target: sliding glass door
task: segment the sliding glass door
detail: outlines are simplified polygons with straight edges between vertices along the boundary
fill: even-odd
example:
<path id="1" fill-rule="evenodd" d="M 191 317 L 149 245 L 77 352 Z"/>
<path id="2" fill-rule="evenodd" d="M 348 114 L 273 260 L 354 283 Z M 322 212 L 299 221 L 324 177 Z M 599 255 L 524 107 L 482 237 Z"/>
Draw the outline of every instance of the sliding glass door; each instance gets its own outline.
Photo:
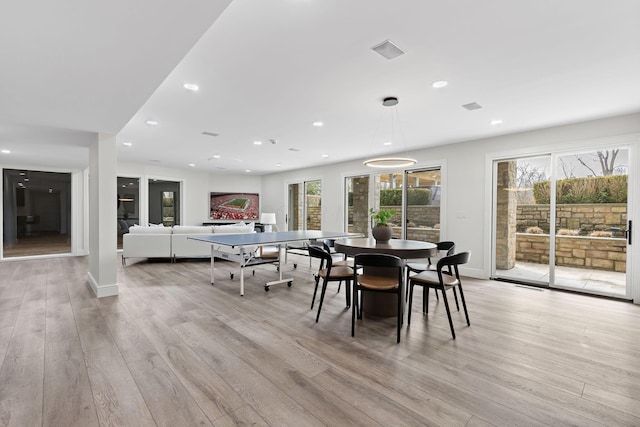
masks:
<path id="1" fill-rule="evenodd" d="M 556 219 L 555 248 L 555 275 L 552 286 L 617 296 L 626 296 L 627 246 L 628 178 L 629 150 L 622 148 L 605 150 L 583 152 L 557 157 L 559 175 L 555 188 L 555 215 Z"/>
<path id="2" fill-rule="evenodd" d="M 363 237 L 368 237 L 371 229 L 369 211 L 369 184 L 370 180 L 368 175 L 364 175 L 345 178 L 345 192 L 347 196 L 346 205 L 346 221 L 347 227 L 346 231 L 353 233 L 360 233 Z"/>
<path id="3" fill-rule="evenodd" d="M 429 169 L 415 170 L 405 172 L 406 193 L 405 214 L 405 239 L 431 242 L 436 242 L 440 241 L 440 209 L 441 185 L 441 169 L 438 167 Z"/>
<path id="4" fill-rule="evenodd" d="M 627 271 L 630 259 L 627 231 L 630 227 L 628 191 L 629 175 L 629 150 L 623 147 L 563 154 L 501 160 L 494 162 L 494 278 L 626 298 L 630 296 L 627 284 Z"/>
<path id="5" fill-rule="evenodd" d="M 322 186 L 320 180 L 315 180 L 299 183 L 293 183 L 288 185 L 288 211 L 286 221 L 288 231 L 307 230 L 321 230 L 322 222 Z"/>

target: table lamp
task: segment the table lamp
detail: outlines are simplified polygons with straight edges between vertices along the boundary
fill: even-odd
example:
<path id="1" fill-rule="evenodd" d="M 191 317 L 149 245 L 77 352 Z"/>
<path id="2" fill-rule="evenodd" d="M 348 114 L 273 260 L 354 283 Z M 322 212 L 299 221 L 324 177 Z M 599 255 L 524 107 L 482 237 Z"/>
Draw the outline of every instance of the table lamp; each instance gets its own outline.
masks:
<path id="1" fill-rule="evenodd" d="M 272 225 L 276 224 L 276 214 L 274 213 L 261 213 L 260 223 L 264 225 L 264 232 L 272 232 Z"/>

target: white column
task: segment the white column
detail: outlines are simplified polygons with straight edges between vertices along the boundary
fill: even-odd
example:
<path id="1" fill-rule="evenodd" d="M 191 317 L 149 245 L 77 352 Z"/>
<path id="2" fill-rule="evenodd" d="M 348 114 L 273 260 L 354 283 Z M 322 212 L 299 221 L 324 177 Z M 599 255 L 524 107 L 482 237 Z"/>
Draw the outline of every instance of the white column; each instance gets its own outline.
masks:
<path id="1" fill-rule="evenodd" d="M 117 258 L 117 194 L 116 188 L 117 176 L 117 148 L 115 135 L 100 134 L 97 141 L 90 148 L 89 189 L 89 283 L 97 297 L 113 296 L 118 294 L 116 266 Z"/>

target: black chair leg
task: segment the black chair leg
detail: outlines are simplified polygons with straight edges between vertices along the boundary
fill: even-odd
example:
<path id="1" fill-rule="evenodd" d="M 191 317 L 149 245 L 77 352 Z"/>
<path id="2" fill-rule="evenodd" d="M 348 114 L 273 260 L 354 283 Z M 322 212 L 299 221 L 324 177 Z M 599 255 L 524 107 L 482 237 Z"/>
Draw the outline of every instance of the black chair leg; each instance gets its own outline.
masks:
<path id="1" fill-rule="evenodd" d="M 457 296 L 455 285 L 453 288 L 453 292 L 456 304 L 457 310 L 457 311 L 461 311 L 459 309 L 458 297 Z"/>
<path id="2" fill-rule="evenodd" d="M 450 327 L 453 339 L 455 340 L 455 333 L 451 315 L 449 307 L 445 289 L 444 288 L 440 289 L 442 290 L 443 298 L 447 314 Z"/>
<path id="3" fill-rule="evenodd" d="M 410 282 L 409 286 L 408 299 L 408 324 L 409 326 L 411 322 L 412 306 L 413 296 L 414 284 Z"/>
<path id="4" fill-rule="evenodd" d="M 460 290 L 460 294 L 464 311 L 468 327 L 469 325 L 470 327 L 470 322 L 468 314 L 465 300 L 463 291 L 461 285 L 458 285 Z"/>
<path id="5" fill-rule="evenodd" d="M 439 301 L 439 295 L 436 288 L 435 290 L 434 288 L 434 290 L 436 297 L 437 301 Z"/>
<path id="6" fill-rule="evenodd" d="M 423 286 L 423 314 L 426 315 L 428 314 L 429 300 L 429 296 L 430 288 L 426 286 Z M 436 290 L 436 294 L 437 296 L 437 292 Z"/>
<path id="7" fill-rule="evenodd" d="M 353 303 L 351 309 L 352 309 L 351 330 L 351 334 L 352 338 L 354 336 L 356 311 L 358 309 L 358 305 L 357 288 L 355 284 L 354 283 L 352 297 Z"/>
<path id="8" fill-rule="evenodd" d="M 400 287 L 399 292 L 397 296 L 397 343 L 400 343 L 401 335 L 401 328 L 403 321 L 403 316 L 402 307 L 403 303 L 401 290 L 403 288 L 400 284 Z"/>
<path id="9" fill-rule="evenodd" d="M 313 309 L 317 292 L 318 287 L 319 283 L 319 275 L 314 275 L 315 281 L 315 286 L 312 301 L 310 310 L 311 309 Z"/>
<path id="10" fill-rule="evenodd" d="M 327 279 L 323 280 L 323 284 L 320 299 L 319 306 L 316 318 L 316 323 L 318 322 L 323 303 L 324 298 L 326 291 L 327 283 Z"/>

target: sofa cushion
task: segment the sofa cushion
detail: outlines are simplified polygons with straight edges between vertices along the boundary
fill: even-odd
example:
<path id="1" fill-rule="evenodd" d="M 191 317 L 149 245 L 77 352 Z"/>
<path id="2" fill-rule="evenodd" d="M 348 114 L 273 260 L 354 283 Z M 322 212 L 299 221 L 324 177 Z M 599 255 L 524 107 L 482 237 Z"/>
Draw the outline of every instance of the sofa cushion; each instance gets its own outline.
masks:
<path id="1" fill-rule="evenodd" d="M 173 234 L 210 234 L 214 231 L 211 226 L 182 226 L 178 225 L 173 227 Z"/>
<path id="2" fill-rule="evenodd" d="M 250 233 L 254 231 L 252 227 L 245 225 L 230 224 L 230 225 L 213 226 L 213 232 L 217 234 L 229 234 L 238 233 L 236 234 L 245 233 Z"/>
<path id="3" fill-rule="evenodd" d="M 129 228 L 129 234 L 172 234 L 172 227 L 151 227 L 137 226 L 133 226 Z"/>

